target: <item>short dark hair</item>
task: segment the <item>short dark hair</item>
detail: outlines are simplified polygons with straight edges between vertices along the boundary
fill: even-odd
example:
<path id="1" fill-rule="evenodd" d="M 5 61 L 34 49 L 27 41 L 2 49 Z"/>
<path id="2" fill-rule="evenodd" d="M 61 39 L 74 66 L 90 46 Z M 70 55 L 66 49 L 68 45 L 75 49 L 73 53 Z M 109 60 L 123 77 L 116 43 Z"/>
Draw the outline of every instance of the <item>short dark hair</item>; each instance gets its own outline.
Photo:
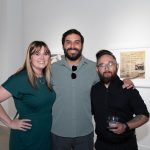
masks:
<path id="1" fill-rule="evenodd" d="M 116 61 L 116 58 L 111 51 L 103 49 L 101 50 L 99 50 L 96 54 L 96 58 L 98 62 L 98 59 L 104 55 L 108 55 L 112 56 Z"/>
<path id="2" fill-rule="evenodd" d="M 83 45 L 84 41 L 84 37 L 83 36 L 78 30 L 74 29 L 71 29 L 67 31 L 63 34 L 62 39 L 62 45 L 64 45 L 65 40 L 66 36 L 67 36 L 71 34 L 75 34 L 79 35 L 81 39 L 81 42 Z"/>

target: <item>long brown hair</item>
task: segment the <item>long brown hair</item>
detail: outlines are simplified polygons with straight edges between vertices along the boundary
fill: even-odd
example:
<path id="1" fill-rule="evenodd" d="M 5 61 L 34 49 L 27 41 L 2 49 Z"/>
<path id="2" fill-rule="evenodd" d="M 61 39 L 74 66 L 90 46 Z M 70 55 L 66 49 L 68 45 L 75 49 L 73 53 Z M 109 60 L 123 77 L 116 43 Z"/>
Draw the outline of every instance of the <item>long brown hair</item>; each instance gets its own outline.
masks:
<path id="1" fill-rule="evenodd" d="M 36 80 L 37 78 L 35 73 L 31 65 L 31 56 L 35 53 L 41 50 L 42 47 L 44 47 L 46 53 L 50 55 L 48 65 L 44 68 L 43 73 L 44 78 L 45 76 L 46 83 L 49 89 L 51 89 L 51 83 L 50 85 L 51 75 L 51 54 L 49 49 L 46 43 L 42 41 L 32 41 L 34 42 L 30 43 L 29 47 L 28 47 L 26 56 L 24 64 L 22 70 L 26 69 L 28 76 L 30 82 L 33 87 L 35 87 L 37 83 Z"/>

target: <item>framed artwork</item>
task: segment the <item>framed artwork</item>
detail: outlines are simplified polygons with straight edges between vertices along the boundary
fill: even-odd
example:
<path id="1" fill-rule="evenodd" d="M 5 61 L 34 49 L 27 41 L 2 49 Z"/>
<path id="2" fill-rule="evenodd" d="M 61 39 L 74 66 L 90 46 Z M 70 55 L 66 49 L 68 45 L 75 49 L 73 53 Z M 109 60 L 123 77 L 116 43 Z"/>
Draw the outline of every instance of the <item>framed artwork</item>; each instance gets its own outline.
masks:
<path id="1" fill-rule="evenodd" d="M 57 61 L 61 60 L 62 54 L 52 54 L 51 57 L 51 63 L 57 62 Z"/>
<path id="2" fill-rule="evenodd" d="M 116 57 L 118 64 L 119 62 L 119 66 L 118 75 L 119 75 L 121 79 L 126 78 L 130 78 L 134 83 L 136 87 L 150 87 L 150 61 L 149 63 L 150 57 L 150 48 L 134 48 L 130 49 L 118 49 L 112 50 L 113 53 Z"/>

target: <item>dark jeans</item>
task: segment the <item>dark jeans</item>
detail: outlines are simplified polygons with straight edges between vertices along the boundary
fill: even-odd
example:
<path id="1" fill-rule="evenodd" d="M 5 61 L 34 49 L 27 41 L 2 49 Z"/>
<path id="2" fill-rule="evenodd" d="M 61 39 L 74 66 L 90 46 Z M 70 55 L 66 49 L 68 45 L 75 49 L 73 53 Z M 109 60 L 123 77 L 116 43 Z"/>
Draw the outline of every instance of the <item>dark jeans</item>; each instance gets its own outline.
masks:
<path id="1" fill-rule="evenodd" d="M 103 141 L 99 139 L 96 140 L 95 146 L 96 150 L 138 150 L 137 141 L 136 142 L 136 137 L 134 137 L 129 140 L 127 140 L 121 143 L 113 143 L 115 144 L 111 143 L 107 142 L 108 141 Z"/>
<path id="2" fill-rule="evenodd" d="M 94 146 L 93 142 L 93 138 L 94 136 L 93 131 L 91 134 L 84 136 L 72 138 L 65 137 L 61 137 L 54 134 L 52 134 L 52 146 L 53 148 L 51 149 L 56 150 L 93 150 L 93 146 Z"/>

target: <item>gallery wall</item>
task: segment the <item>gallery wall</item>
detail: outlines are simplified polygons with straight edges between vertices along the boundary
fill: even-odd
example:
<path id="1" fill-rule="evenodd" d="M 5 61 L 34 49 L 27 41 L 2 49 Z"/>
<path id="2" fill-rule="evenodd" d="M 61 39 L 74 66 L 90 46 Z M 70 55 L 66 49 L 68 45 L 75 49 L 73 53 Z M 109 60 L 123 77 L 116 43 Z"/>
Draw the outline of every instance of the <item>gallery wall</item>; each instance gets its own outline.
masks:
<path id="1" fill-rule="evenodd" d="M 1 68 L 0 77 L 0 83 L 3 83 L 8 77 L 9 76 L 16 72 L 21 65 L 22 65 L 22 61 L 24 57 L 23 43 L 23 16 L 22 1 L 18 0 L 13 0 L 15 1 L 9 0 L 0 0 L 0 54 L 0 70 Z M 6 106 L 5 107 L 5 108 L 10 115 L 12 117 L 13 117 L 16 111 L 15 111 L 12 99 L 10 97 L 9 101 L 5 101 L 2 105 Z"/>

